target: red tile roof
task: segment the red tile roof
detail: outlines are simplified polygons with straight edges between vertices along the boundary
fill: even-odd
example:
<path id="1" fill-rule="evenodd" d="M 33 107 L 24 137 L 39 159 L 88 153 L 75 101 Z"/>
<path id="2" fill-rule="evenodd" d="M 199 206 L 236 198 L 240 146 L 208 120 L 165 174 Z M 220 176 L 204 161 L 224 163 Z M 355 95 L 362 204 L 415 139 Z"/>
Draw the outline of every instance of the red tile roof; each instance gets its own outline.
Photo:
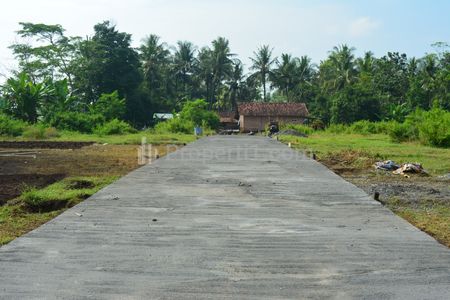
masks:
<path id="1" fill-rule="evenodd" d="M 246 103 L 239 105 L 238 111 L 240 115 L 249 116 L 283 116 L 304 117 L 308 117 L 309 113 L 305 104 L 305 103 L 254 103 Z"/>
<path id="2" fill-rule="evenodd" d="M 235 122 L 236 116 L 236 112 L 234 111 L 222 111 L 218 113 L 220 118 L 220 122 L 222 123 L 226 123 L 228 122 L 230 123 Z"/>

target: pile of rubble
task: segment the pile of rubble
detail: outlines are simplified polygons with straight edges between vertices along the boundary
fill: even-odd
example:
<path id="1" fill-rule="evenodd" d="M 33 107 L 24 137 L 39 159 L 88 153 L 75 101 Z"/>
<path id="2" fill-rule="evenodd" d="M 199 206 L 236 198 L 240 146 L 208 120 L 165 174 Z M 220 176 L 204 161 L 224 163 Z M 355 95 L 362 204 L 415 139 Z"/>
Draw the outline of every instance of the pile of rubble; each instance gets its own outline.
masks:
<path id="1" fill-rule="evenodd" d="M 407 173 L 408 174 L 413 174 L 428 175 L 428 172 L 424 169 L 420 163 L 405 163 L 400 165 L 391 160 L 388 160 L 384 161 L 380 161 L 375 163 L 374 165 L 375 169 L 379 170 L 392 171 L 394 175 L 395 174 L 398 175 L 402 175 L 408 177 Z"/>

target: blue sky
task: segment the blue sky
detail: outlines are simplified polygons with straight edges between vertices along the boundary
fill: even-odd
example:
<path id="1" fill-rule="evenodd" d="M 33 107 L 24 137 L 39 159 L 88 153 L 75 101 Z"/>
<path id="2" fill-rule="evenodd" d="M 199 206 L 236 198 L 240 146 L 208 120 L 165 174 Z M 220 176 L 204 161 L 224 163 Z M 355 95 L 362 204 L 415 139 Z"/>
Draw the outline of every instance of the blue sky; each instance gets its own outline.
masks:
<path id="1" fill-rule="evenodd" d="M 189 40 L 200 46 L 208 45 L 216 36 L 226 36 L 230 41 L 232 50 L 248 65 L 248 58 L 257 47 L 263 44 L 269 44 L 275 48 L 275 54 L 286 52 L 297 56 L 308 55 L 317 63 L 324 58 L 333 46 L 343 43 L 356 47 L 358 55 L 370 49 L 379 57 L 390 51 L 406 52 L 409 56 L 419 56 L 434 50 L 429 46 L 436 41 L 450 42 L 450 0 L 373 0 L 369 1 L 345 0 L 309 0 L 139 0 L 21 0 L 2 2 L 0 25 L 0 73 L 8 73 L 8 69 L 14 68 L 14 63 L 8 46 L 16 40 L 14 32 L 18 27 L 18 21 L 37 22 L 51 24 L 60 23 L 66 28 L 68 34 L 82 36 L 91 35 L 93 25 L 103 20 L 110 20 L 117 24 L 118 29 L 132 33 L 135 47 L 147 34 L 154 33 L 160 35 L 168 44 L 175 44 L 177 40 Z"/>

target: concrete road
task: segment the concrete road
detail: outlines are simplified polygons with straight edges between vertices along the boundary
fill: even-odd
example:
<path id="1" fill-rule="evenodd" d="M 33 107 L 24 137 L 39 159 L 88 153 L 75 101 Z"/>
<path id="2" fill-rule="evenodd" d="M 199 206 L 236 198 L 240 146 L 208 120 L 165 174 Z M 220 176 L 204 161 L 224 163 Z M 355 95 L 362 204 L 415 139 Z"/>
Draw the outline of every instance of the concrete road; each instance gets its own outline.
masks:
<path id="1" fill-rule="evenodd" d="M 317 163 L 273 140 L 259 137 L 228 137 L 202 139 L 130 174 L 38 229 L 0 248 L 0 298 L 5 299 L 298 299 L 306 298 L 425 299 L 450 299 L 450 250 L 390 212 L 359 189 Z"/>

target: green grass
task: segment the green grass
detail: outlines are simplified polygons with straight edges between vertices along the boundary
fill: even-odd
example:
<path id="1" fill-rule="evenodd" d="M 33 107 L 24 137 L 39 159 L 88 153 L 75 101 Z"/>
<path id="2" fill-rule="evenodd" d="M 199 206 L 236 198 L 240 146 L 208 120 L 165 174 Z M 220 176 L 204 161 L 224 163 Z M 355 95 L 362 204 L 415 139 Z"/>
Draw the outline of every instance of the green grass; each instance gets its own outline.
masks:
<path id="1" fill-rule="evenodd" d="M 147 139 L 148 144 L 186 144 L 195 140 L 197 138 L 192 134 L 182 134 L 166 133 L 162 134 L 153 132 L 148 130 L 135 133 L 119 135 L 108 135 L 86 134 L 75 132 L 68 132 L 66 131 L 60 132 L 60 136 L 47 139 L 44 140 L 49 141 L 60 141 L 83 142 L 90 142 L 114 144 L 141 144 L 143 136 Z M 2 137 L 1 140 L 10 141 L 34 141 L 37 139 L 22 137 Z"/>
<path id="2" fill-rule="evenodd" d="M 18 237 L 47 222 L 55 217 L 64 210 L 59 210 L 43 213 L 31 212 L 24 210 L 22 206 L 19 203 L 18 205 L 8 206 L 0 206 L 0 246 L 5 244 Z"/>
<path id="3" fill-rule="evenodd" d="M 411 162 L 421 162 L 424 168 L 433 174 L 442 174 L 450 171 L 450 149 L 432 147 L 422 145 L 418 143 L 393 143 L 388 136 L 380 134 L 369 135 L 347 134 L 336 134 L 321 132 L 317 132 L 306 138 L 290 136 L 280 136 L 279 140 L 286 143 L 291 142 L 294 148 L 302 149 L 315 152 L 319 156 L 330 156 L 336 153 L 347 150 L 362 151 L 374 157 L 393 160 L 398 163 Z"/>
<path id="4" fill-rule="evenodd" d="M 109 176 L 107 177 L 73 177 L 67 178 L 41 189 L 32 188 L 23 192 L 19 199 L 27 206 L 34 211 L 49 211 L 73 206 L 92 195 L 118 178 L 114 176 Z"/>
<path id="5" fill-rule="evenodd" d="M 41 189 L 31 189 L 24 191 L 20 197 L 11 201 L 6 205 L 0 207 L 0 245 L 6 244 L 17 237 L 26 233 L 54 218 L 66 209 L 77 204 L 98 191 L 102 188 L 119 178 L 115 176 L 106 176 L 104 177 L 71 177 L 67 178 Z"/>
<path id="6" fill-rule="evenodd" d="M 447 205 L 438 204 L 432 205 L 421 205 L 417 207 L 413 207 L 399 203 L 392 202 L 394 203 L 387 203 L 388 207 L 403 218 L 423 231 L 428 233 L 444 244 L 450 247 L 450 207 Z"/>

